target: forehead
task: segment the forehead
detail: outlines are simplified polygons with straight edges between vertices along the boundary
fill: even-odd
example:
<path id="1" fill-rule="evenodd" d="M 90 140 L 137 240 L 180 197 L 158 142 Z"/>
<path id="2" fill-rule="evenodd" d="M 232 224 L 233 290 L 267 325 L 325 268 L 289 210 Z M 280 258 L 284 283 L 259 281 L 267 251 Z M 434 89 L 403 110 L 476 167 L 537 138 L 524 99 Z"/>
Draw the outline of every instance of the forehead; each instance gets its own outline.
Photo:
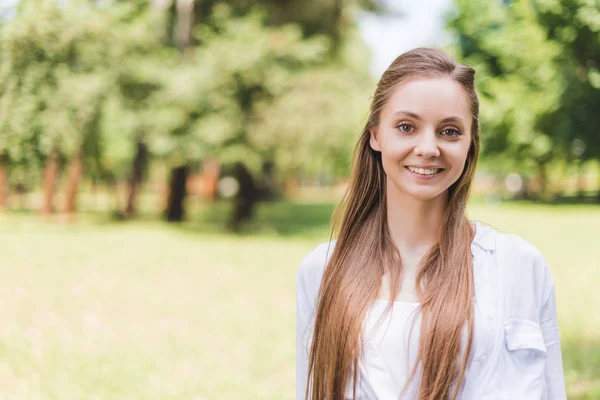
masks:
<path id="1" fill-rule="evenodd" d="M 424 118 L 441 119 L 451 116 L 458 116 L 470 122 L 472 118 L 468 96 L 460 84 L 453 79 L 452 78 L 426 78 L 412 79 L 402 83 L 395 87 L 392 92 L 388 101 L 384 107 L 383 112 L 388 114 L 400 110 L 410 111 L 419 115 Z"/>

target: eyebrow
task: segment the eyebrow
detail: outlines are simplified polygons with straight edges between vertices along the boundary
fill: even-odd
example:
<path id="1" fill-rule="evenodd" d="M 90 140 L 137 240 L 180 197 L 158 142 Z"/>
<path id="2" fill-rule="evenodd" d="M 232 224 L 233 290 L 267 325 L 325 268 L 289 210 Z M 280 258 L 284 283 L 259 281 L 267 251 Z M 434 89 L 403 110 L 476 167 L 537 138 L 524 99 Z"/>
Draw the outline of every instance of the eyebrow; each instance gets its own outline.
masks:
<path id="1" fill-rule="evenodd" d="M 417 120 L 422 120 L 422 118 L 417 114 L 409 111 L 403 110 L 399 110 L 393 113 L 394 116 L 399 115 L 404 115 L 408 116 Z M 453 122 L 464 123 L 464 122 L 463 118 L 456 116 L 451 116 L 443 119 L 439 122 L 444 123 Z"/>

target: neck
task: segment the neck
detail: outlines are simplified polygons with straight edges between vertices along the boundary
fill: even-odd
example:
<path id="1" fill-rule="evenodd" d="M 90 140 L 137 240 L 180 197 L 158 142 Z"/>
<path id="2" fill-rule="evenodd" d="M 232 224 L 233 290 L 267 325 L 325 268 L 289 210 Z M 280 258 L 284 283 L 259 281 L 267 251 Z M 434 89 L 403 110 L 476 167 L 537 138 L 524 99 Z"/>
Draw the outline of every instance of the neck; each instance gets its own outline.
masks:
<path id="1" fill-rule="evenodd" d="M 399 191 L 394 187 L 393 183 L 388 181 L 386 194 L 388 227 L 392 240 L 402 255 L 423 255 L 437 242 L 439 231 L 447 204 L 447 191 L 434 198 L 426 201 L 415 198 Z"/>

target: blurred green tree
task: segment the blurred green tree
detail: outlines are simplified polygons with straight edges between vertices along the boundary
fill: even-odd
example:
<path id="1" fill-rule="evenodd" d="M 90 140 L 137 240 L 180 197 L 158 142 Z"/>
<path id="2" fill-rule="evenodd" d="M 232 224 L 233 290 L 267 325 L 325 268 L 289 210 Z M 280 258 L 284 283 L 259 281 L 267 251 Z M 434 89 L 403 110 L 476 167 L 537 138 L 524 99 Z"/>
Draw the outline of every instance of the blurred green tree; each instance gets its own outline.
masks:
<path id="1" fill-rule="evenodd" d="M 272 101 L 289 85 L 289 81 L 298 70 L 320 58 L 326 49 L 321 41 L 313 40 L 303 40 L 298 29 L 293 26 L 270 28 L 264 27 L 260 15 L 254 13 L 240 18 L 226 16 L 216 28 L 206 27 L 200 32 L 204 43 L 178 65 L 173 66 L 173 73 L 166 78 L 165 90 L 159 93 L 156 102 L 158 109 L 154 120 L 155 134 L 150 145 L 155 154 L 166 157 L 170 164 L 175 166 L 171 174 L 171 195 L 166 215 L 168 220 L 180 220 L 183 216 L 184 182 L 190 164 L 216 154 L 225 165 L 243 161 L 244 169 L 250 168 L 257 171 L 262 164 L 261 154 L 251 144 L 249 128 L 255 115 L 257 105 Z M 160 132 L 170 132 L 166 136 Z"/>
<path id="2" fill-rule="evenodd" d="M 528 0 L 509 4 L 500 1 L 482 2 L 467 0 L 457 0 L 457 12 L 449 21 L 449 26 L 458 36 L 457 51 L 463 59 L 478 70 L 478 88 L 482 102 L 481 113 L 483 156 L 504 173 L 515 168 L 526 173 L 537 169 L 544 192 L 547 185 L 546 166 L 561 153 L 554 130 L 545 130 L 543 122 L 557 110 L 564 83 L 555 63 L 561 52 L 560 45 L 548 40 L 543 29 L 538 23 L 532 1 Z"/>
<path id="3" fill-rule="evenodd" d="M 106 72 L 96 67 L 105 60 L 111 59 L 110 46 L 101 42 L 110 40 L 109 25 L 98 18 L 89 18 L 88 9 L 76 6 L 67 13 L 50 2 L 23 2 L 19 7 L 18 18 L 3 24 L 1 29 L 0 112 L 3 116 L 0 126 L 0 153 L 4 159 L 17 165 L 30 166 L 36 163 L 44 163 L 44 197 L 42 212 L 52 211 L 52 200 L 58 173 L 58 162 L 60 157 L 71 160 L 66 209 L 71 212 L 75 206 L 74 197 L 80 177 L 82 151 L 89 144 L 97 141 L 100 106 L 110 84 Z"/>
<path id="4" fill-rule="evenodd" d="M 93 2 L 74 0 L 65 4 L 49 0 L 20 1 L 16 17 L 0 25 L 0 114 L 12 116 L 0 122 L 0 187 L 7 178 L 7 170 L 33 174 L 43 168 L 43 212 L 52 211 L 53 197 L 62 165 L 68 163 L 66 211 L 74 211 L 77 189 L 82 176 L 114 182 L 128 178 L 128 199 L 123 213 L 133 216 L 143 173 L 152 157 L 164 160 L 171 169 L 166 219 L 176 221 L 183 219 L 186 181 L 189 168 L 217 155 L 226 170 L 235 172 L 243 190 L 236 195 L 230 226 L 235 229 L 252 215 L 253 206 L 265 193 L 261 180 L 266 173 L 275 186 L 292 173 L 327 170 L 334 175 L 350 156 L 349 136 L 360 130 L 360 113 L 369 93 L 364 90 L 372 83 L 367 70 L 367 52 L 350 20 L 354 8 L 360 6 L 359 1 L 310 2 L 290 1 L 266 1 L 259 9 L 244 1 L 234 2 L 175 0 Z M 21 182 L 35 182 L 30 178 L 20 177 Z M 0 189 L 0 206 L 5 197 Z"/>
<path id="5" fill-rule="evenodd" d="M 107 7 L 97 6 L 87 1 L 73 1 L 65 8 L 52 1 L 27 1 L 19 4 L 16 18 L 2 25 L 1 69 L 0 112 L 11 117 L 3 119 L 0 129 L 0 155 L 5 167 L 9 165 L 24 170 L 35 170 L 36 165 L 44 165 L 42 213 L 53 211 L 53 197 L 59 174 L 59 164 L 69 160 L 65 212 L 75 211 L 77 189 L 84 170 L 90 178 L 113 180 L 122 175 L 123 163 L 130 158 L 134 147 L 131 142 L 140 142 L 147 112 L 145 101 L 151 92 L 158 89 L 161 61 L 169 56 L 160 53 L 162 48 L 158 36 L 154 35 L 151 17 L 133 3 Z M 136 154 L 130 187 L 137 188 L 141 179 L 139 170 L 144 164 Z M 135 193 L 135 189 L 130 192 L 127 211 L 133 211 Z M 29 176 L 22 181 L 36 181 Z"/>
<path id="6" fill-rule="evenodd" d="M 167 92 L 168 104 L 181 103 L 176 99 L 186 97 L 181 92 L 193 88 L 196 95 L 189 105 L 197 111 L 184 111 L 185 116 L 174 129 L 172 137 L 189 153 L 196 150 L 196 155 L 186 157 L 184 152 L 177 150 L 171 160 L 178 159 L 171 173 L 170 194 L 166 214 L 167 220 L 178 221 L 183 219 L 183 203 L 185 196 L 185 181 L 190 163 L 217 153 L 223 163 L 237 166 L 234 170 L 239 172 L 238 180 L 260 180 L 263 169 L 272 170 L 272 166 L 284 157 L 274 157 L 275 146 L 271 143 L 266 150 L 255 140 L 252 129 L 260 118 L 264 123 L 270 105 L 295 85 L 292 81 L 305 70 L 327 65 L 342 67 L 341 57 L 343 45 L 336 34 L 331 33 L 343 25 L 343 12 L 339 10 L 341 2 L 315 5 L 302 3 L 303 13 L 288 14 L 288 7 L 299 7 L 300 2 L 266 2 L 261 11 L 250 12 L 246 2 L 223 4 L 219 2 L 207 2 L 195 9 L 194 19 L 181 11 L 182 7 L 176 7 L 175 17 L 165 23 L 167 30 L 172 29 L 174 37 L 181 37 L 182 28 L 177 28 L 179 18 L 187 22 L 202 18 L 203 23 L 196 25 L 196 57 L 190 55 L 181 66 L 184 75 L 174 76 L 174 81 Z M 259 184 L 249 184 L 237 193 L 230 226 L 236 230 L 241 221 L 252 216 L 252 206 L 260 197 Z M 200 69 L 213 69 L 213 72 L 197 73 L 208 78 L 198 86 L 192 83 L 196 72 L 193 62 Z M 359 73 L 355 67 L 354 81 L 369 81 L 366 67 Z M 203 110 L 209 98 L 222 103 L 219 107 L 213 105 Z M 191 83 L 182 87 L 176 87 L 183 76 Z M 173 110 L 163 112 L 172 123 L 175 114 Z M 303 127 L 299 126 L 292 136 L 302 136 Z M 329 6 L 332 12 L 313 12 Z M 199 145 L 202 141 L 212 143 L 212 147 Z M 163 146 L 171 146 L 157 135 Z M 324 32 L 330 32 L 329 37 L 317 35 Z M 319 17 L 322 30 L 316 29 Z M 219 101 L 219 94 L 229 94 Z M 165 1 L 162 6 L 175 6 Z M 191 142 L 187 142 L 189 137 L 197 137 Z M 190 129 L 196 129 L 197 134 L 192 134 Z M 366 57 L 360 60 L 366 66 Z M 346 101 L 342 96 L 337 101 Z M 226 139 L 219 142 L 218 136 Z M 329 140 L 334 141 L 337 134 Z M 207 95 L 212 89 L 213 95 Z"/>
<path id="7" fill-rule="evenodd" d="M 597 128 L 600 124 L 600 55 L 600 6 L 597 2 L 582 0 L 537 0 L 534 4 L 538 13 L 538 19 L 550 39 L 560 44 L 559 69 L 565 80 L 565 85 L 559 101 L 559 106 L 553 114 L 543 122 L 545 130 L 554 130 L 565 152 L 564 157 L 569 163 L 575 163 L 580 171 L 584 162 L 591 160 L 600 160 L 600 137 L 597 132 Z M 600 202 L 600 188 L 596 199 Z M 582 186 L 579 186 L 581 196 Z"/>
<path id="8" fill-rule="evenodd" d="M 483 157 L 502 172 L 516 169 L 527 175 L 536 172 L 541 184 L 541 195 L 547 195 L 549 180 L 547 169 L 550 164 L 558 161 L 571 162 L 575 160 L 598 159 L 598 140 L 593 131 L 598 124 L 597 110 L 599 105 L 598 70 L 600 27 L 600 10 L 588 1 L 553 0 L 499 1 L 483 2 L 468 0 L 457 0 L 455 14 L 449 17 L 448 26 L 459 37 L 455 52 L 478 70 L 478 86 L 482 102 Z"/>

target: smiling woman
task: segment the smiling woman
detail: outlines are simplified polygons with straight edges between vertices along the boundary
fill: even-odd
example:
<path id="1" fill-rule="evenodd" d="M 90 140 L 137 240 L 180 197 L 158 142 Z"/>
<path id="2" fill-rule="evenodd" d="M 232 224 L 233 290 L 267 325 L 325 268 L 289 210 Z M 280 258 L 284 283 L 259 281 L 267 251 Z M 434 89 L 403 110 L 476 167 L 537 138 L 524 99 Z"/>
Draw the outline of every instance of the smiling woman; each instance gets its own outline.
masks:
<path id="1" fill-rule="evenodd" d="M 369 118 L 356 148 L 350 185 L 340 207 L 341 225 L 334 227 L 335 240 L 320 245 L 303 259 L 297 277 L 297 399 L 327 400 L 468 399 L 566 399 L 555 304 L 554 282 L 543 256 L 535 247 L 518 236 L 501 233 L 492 228 L 466 218 L 465 209 L 479 154 L 479 104 L 474 84 L 475 70 L 457 62 L 441 50 L 421 48 L 400 55 L 383 74 L 373 97 Z"/>

